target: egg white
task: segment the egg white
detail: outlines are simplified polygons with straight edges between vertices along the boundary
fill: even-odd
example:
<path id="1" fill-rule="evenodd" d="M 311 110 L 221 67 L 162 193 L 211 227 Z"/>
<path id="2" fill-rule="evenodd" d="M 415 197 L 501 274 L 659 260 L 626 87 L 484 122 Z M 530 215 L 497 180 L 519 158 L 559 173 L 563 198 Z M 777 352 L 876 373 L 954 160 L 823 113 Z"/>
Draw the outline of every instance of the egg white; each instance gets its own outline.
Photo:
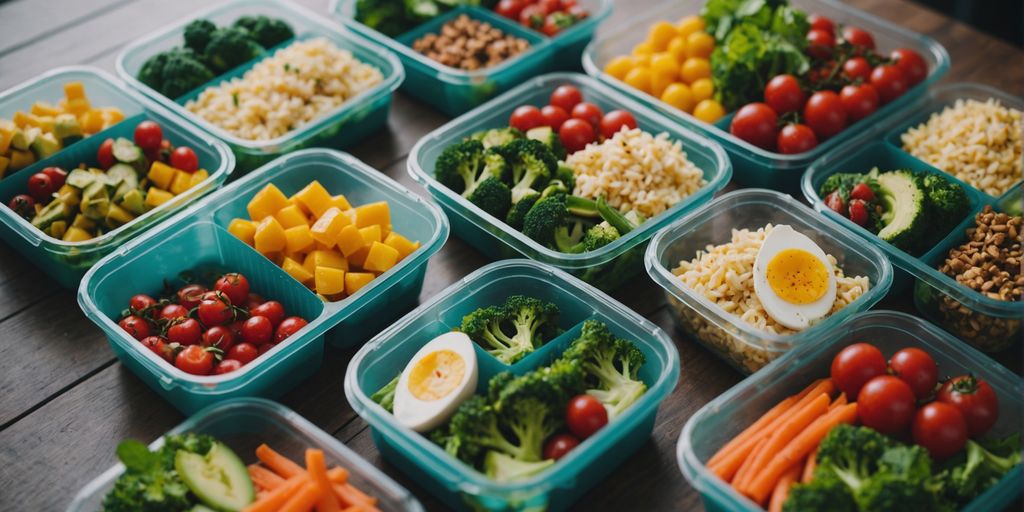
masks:
<path id="1" fill-rule="evenodd" d="M 833 267 L 824 251 L 810 238 L 798 232 L 788 225 L 776 225 L 766 237 L 756 257 L 753 272 L 755 293 L 768 315 L 780 324 L 791 329 L 800 330 L 807 328 L 812 322 L 825 316 L 831 311 L 837 292 L 837 285 Z M 825 267 L 828 273 L 828 287 L 824 295 L 814 302 L 801 305 L 788 302 L 779 296 L 772 288 L 767 279 L 767 265 L 781 251 L 786 249 L 800 249 L 806 251 L 819 260 Z"/>
<path id="2" fill-rule="evenodd" d="M 453 414 L 460 404 L 472 396 L 476 388 L 478 376 L 478 366 L 472 340 L 466 334 L 459 332 L 449 332 L 436 337 L 420 348 L 407 364 L 401 375 L 395 393 L 393 408 L 394 416 L 401 424 L 418 432 L 427 432 L 441 425 Z M 409 378 L 412 370 L 427 354 L 448 349 L 460 356 L 465 361 L 465 371 L 461 380 L 455 388 L 445 396 L 433 401 L 420 400 L 409 390 Z"/>

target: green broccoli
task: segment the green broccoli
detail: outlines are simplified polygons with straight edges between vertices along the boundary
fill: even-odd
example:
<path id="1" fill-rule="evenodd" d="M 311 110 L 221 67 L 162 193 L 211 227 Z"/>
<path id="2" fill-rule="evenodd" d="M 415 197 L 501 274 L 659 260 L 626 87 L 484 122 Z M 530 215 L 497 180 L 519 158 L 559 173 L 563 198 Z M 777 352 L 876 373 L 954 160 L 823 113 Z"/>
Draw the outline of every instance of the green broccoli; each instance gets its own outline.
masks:
<path id="1" fill-rule="evenodd" d="M 394 397 L 401 374 L 395 376 L 395 378 L 371 395 L 370 399 L 374 402 L 382 406 L 388 412 L 393 413 Z"/>
<path id="2" fill-rule="evenodd" d="M 517 458 L 522 458 L 525 452 L 523 448 L 508 439 L 499 427 L 497 413 L 485 397 L 478 395 L 474 395 L 460 405 L 448 423 L 443 435 L 431 433 L 431 437 L 451 455 L 475 467 L 478 465 L 480 455 L 489 450 L 496 450 Z"/>
<path id="3" fill-rule="evenodd" d="M 511 171 L 512 198 L 514 202 L 529 194 L 545 187 L 557 170 L 557 160 L 548 146 L 541 142 L 532 139 L 520 138 L 495 148 L 503 155 L 509 166 Z"/>
<path id="4" fill-rule="evenodd" d="M 222 74 L 259 56 L 265 50 L 250 35 L 248 31 L 237 27 L 221 27 L 212 33 L 203 55 L 205 60 L 213 72 L 217 74 Z"/>
<path id="5" fill-rule="evenodd" d="M 502 180 L 508 171 L 506 163 L 500 153 L 491 149 L 485 150 L 479 140 L 470 138 L 448 146 L 437 159 L 435 166 L 435 176 L 443 185 L 460 194 L 489 214 L 499 218 L 505 218 L 511 206 L 511 192 Z"/>
<path id="6" fill-rule="evenodd" d="M 437 159 L 435 166 L 435 177 L 443 185 L 453 191 L 461 194 L 474 183 L 483 164 L 483 155 L 484 149 L 480 140 L 468 139 L 451 145 L 444 149 Z"/>
<path id="7" fill-rule="evenodd" d="M 593 226 L 582 221 L 575 221 L 568 225 L 563 225 L 556 227 L 553 238 L 554 242 L 554 246 L 559 252 L 568 253 L 576 253 L 581 252 L 582 246 L 582 242 L 586 234 Z"/>
<path id="8" fill-rule="evenodd" d="M 563 364 L 538 369 L 508 381 L 498 394 L 498 399 L 494 404 L 500 423 L 514 435 L 520 450 L 515 454 L 517 459 L 527 462 L 542 461 L 542 450 L 544 441 L 558 430 L 563 424 L 565 407 L 569 400 L 582 390 L 583 376 L 576 366 Z"/>
<path id="9" fill-rule="evenodd" d="M 489 177 L 474 187 L 467 197 L 468 200 L 480 208 L 485 212 L 500 219 L 506 218 L 512 204 L 512 192 L 505 183 L 494 177 Z"/>
<path id="10" fill-rule="evenodd" d="M 569 252 L 587 252 L 596 250 L 615 241 L 620 237 L 620 233 L 616 229 L 606 222 L 603 222 L 592 227 L 587 231 L 582 240 L 574 250 Z"/>
<path id="11" fill-rule="evenodd" d="M 192 50 L 179 47 L 150 57 L 143 65 L 138 76 L 139 80 L 170 99 L 177 99 L 214 78 L 213 73 L 202 63 L 197 55 Z"/>
<path id="12" fill-rule="evenodd" d="M 608 412 L 609 420 L 614 419 L 639 399 L 647 390 L 647 385 L 636 377 L 645 360 L 644 353 L 630 341 L 615 337 L 604 323 L 594 320 L 587 320 L 583 325 L 581 334 L 563 354 L 562 359 L 571 363 L 580 365 L 585 373 L 588 387 L 587 392 L 603 403 Z"/>
<path id="13" fill-rule="evenodd" d="M 572 168 L 562 164 L 559 164 L 555 173 L 555 179 L 560 181 L 571 190 L 575 185 L 575 173 Z"/>
<path id="14" fill-rule="evenodd" d="M 526 195 L 513 204 L 507 215 L 505 220 L 507 224 L 515 229 L 520 230 L 523 228 L 523 223 L 526 215 L 529 211 L 541 198 L 542 194 L 534 192 Z"/>
<path id="15" fill-rule="evenodd" d="M 282 20 L 262 15 L 255 16 L 243 16 L 235 21 L 234 26 L 246 30 L 255 42 L 265 48 L 269 49 L 294 37 L 295 35 L 292 27 Z"/>
<path id="16" fill-rule="evenodd" d="M 196 19 L 189 23 L 185 26 L 183 35 L 185 43 L 185 47 L 192 50 L 198 55 L 203 55 L 213 33 L 217 28 L 215 24 L 205 19 Z"/>
<path id="17" fill-rule="evenodd" d="M 815 474 L 813 480 L 805 484 L 798 483 L 792 487 L 783 506 L 783 512 L 819 512 L 823 511 L 838 512 L 857 512 L 858 508 L 849 488 L 840 480 L 834 476 Z"/>
<path id="18" fill-rule="evenodd" d="M 553 245 L 556 228 L 565 225 L 569 219 L 569 215 L 566 205 L 566 194 L 554 194 L 545 199 L 538 201 L 527 213 L 524 218 L 522 232 L 528 237 L 537 242 L 549 247 Z"/>
<path id="19" fill-rule="evenodd" d="M 483 130 L 471 134 L 468 138 L 479 140 L 483 145 L 485 149 L 504 145 L 514 140 L 523 138 L 523 133 L 515 128 L 509 127 L 499 128 Z"/>
<path id="20" fill-rule="evenodd" d="M 557 160 L 563 160 L 566 156 L 566 150 L 561 142 L 559 134 L 553 129 L 547 126 L 540 126 L 527 131 L 526 137 L 543 143 L 548 147 Z"/>
<path id="21" fill-rule="evenodd" d="M 556 332 L 559 309 L 554 303 L 547 303 L 535 298 L 518 295 L 512 295 L 500 306 L 491 306 L 478 309 L 463 318 L 460 330 L 482 345 L 499 360 L 507 364 L 512 364 L 553 338 Z"/>
<path id="22" fill-rule="evenodd" d="M 1021 463 L 1020 434 L 1018 433 L 999 440 L 986 442 L 987 446 L 973 440 L 968 440 L 964 452 L 946 462 L 946 468 L 937 477 L 943 484 L 943 491 L 946 498 L 960 505 L 965 505 L 997 482 L 1014 467 Z"/>
<path id="23" fill-rule="evenodd" d="M 963 187 L 938 174 L 924 173 L 922 182 L 929 207 L 928 217 L 931 227 L 928 231 L 932 235 L 931 239 L 944 237 L 953 228 L 965 219 L 970 209 L 970 201 Z"/>

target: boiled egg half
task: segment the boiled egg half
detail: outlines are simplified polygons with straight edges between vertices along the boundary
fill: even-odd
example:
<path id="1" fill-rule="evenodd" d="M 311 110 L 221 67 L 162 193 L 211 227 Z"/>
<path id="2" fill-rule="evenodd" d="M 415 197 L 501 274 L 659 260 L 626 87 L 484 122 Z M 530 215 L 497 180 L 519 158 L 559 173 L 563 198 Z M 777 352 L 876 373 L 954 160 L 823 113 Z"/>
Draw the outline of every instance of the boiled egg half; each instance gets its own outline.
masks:
<path id="1" fill-rule="evenodd" d="M 453 414 L 460 404 L 473 395 L 476 387 L 478 376 L 477 362 L 472 340 L 465 333 L 449 332 L 435 338 L 423 346 L 411 359 L 401 374 L 395 393 L 393 408 L 394 416 L 401 424 L 419 432 L 426 432 L 439 426 Z"/>
<path id="2" fill-rule="evenodd" d="M 805 329 L 814 321 L 825 316 L 831 311 L 836 295 L 837 286 L 833 267 L 824 251 L 810 238 L 787 225 L 776 225 L 767 235 L 756 257 L 753 272 L 755 293 L 768 315 L 782 325 L 795 330 Z"/>

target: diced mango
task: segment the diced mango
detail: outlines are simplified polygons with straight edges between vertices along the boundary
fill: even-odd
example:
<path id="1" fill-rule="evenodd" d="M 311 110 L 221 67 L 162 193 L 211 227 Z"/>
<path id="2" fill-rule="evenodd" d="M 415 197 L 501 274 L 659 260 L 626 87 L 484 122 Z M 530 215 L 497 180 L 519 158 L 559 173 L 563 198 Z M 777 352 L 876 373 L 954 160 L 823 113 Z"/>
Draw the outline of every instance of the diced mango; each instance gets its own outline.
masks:
<path id="1" fill-rule="evenodd" d="M 304 188 L 295 194 L 293 197 L 302 204 L 317 218 L 321 217 L 329 208 L 334 207 L 333 199 L 324 187 L 318 181 L 314 180 Z"/>
<path id="2" fill-rule="evenodd" d="M 230 223 L 228 227 L 228 231 L 237 238 L 250 246 L 254 244 L 254 237 L 256 230 L 256 225 L 252 222 L 248 220 L 239 218 L 235 218 Z"/>
<path id="3" fill-rule="evenodd" d="M 204 169 L 200 169 L 195 172 L 191 174 L 191 178 L 189 188 L 196 187 L 209 177 L 209 173 Z"/>
<path id="4" fill-rule="evenodd" d="M 311 229 L 313 238 L 318 242 L 328 247 L 333 247 L 340 231 L 349 224 L 348 218 L 338 209 L 332 206 L 323 212 L 323 213 L 313 225 Z"/>
<path id="5" fill-rule="evenodd" d="M 27 167 L 35 162 L 35 154 L 28 150 L 22 150 L 12 149 L 10 156 L 11 161 L 9 166 L 13 170 L 18 170 Z"/>
<path id="6" fill-rule="evenodd" d="M 36 117 L 32 114 L 21 111 L 16 111 L 13 116 L 12 119 L 16 126 L 23 129 L 29 127 L 36 126 Z"/>
<path id="7" fill-rule="evenodd" d="M 85 99 L 85 94 L 83 82 L 66 82 L 63 87 L 65 96 L 68 100 Z"/>
<path id="8" fill-rule="evenodd" d="M 362 268 L 369 253 L 369 246 L 364 246 L 353 253 L 346 258 L 352 266 Z"/>
<path id="9" fill-rule="evenodd" d="M 0 154 L 6 154 L 10 146 L 11 142 L 13 138 L 13 132 L 16 127 L 12 124 L 11 126 L 0 126 Z"/>
<path id="10" fill-rule="evenodd" d="M 54 116 L 36 116 L 36 122 L 38 127 L 45 133 L 53 133 L 56 124 Z"/>
<path id="11" fill-rule="evenodd" d="M 268 216 L 263 219 L 257 227 L 254 236 L 254 246 L 257 251 L 264 254 L 283 251 L 286 247 L 287 243 L 284 230 L 280 223 L 272 216 Z"/>
<path id="12" fill-rule="evenodd" d="M 417 246 L 401 235 L 393 231 L 388 234 L 383 243 L 397 250 L 399 257 L 399 261 L 403 259 L 416 250 Z"/>
<path id="13" fill-rule="evenodd" d="M 173 179 L 169 189 L 171 193 L 177 195 L 187 191 L 191 186 L 193 175 L 179 169 L 175 169 Z"/>
<path id="14" fill-rule="evenodd" d="M 68 99 L 65 110 L 69 113 L 79 116 L 91 111 L 91 105 L 88 99 L 83 98 Z M 96 112 L 96 116 L 102 123 L 102 116 L 100 112 Z"/>
<path id="15" fill-rule="evenodd" d="M 31 113 L 38 116 L 47 116 L 54 117 L 61 113 L 61 110 L 56 106 L 44 101 L 37 101 L 32 106 Z"/>
<path id="16" fill-rule="evenodd" d="M 99 111 L 91 110 L 88 109 L 80 113 L 74 113 L 78 117 L 81 128 L 85 134 L 93 134 L 102 130 L 104 126 L 104 121 L 102 115 Z"/>
<path id="17" fill-rule="evenodd" d="M 390 213 L 387 201 L 380 201 L 363 205 L 355 208 L 356 212 L 356 224 L 358 228 L 363 228 L 375 225 L 381 226 L 382 228 L 390 225 Z"/>
<path id="18" fill-rule="evenodd" d="M 62 238 L 66 232 L 67 228 L 68 228 L 67 221 L 61 220 L 52 222 L 49 227 L 49 233 L 51 237 L 58 238 Z"/>
<path id="19" fill-rule="evenodd" d="M 315 267 L 315 290 L 319 293 L 325 295 L 334 295 L 344 292 L 346 288 L 345 271 L 341 269 L 326 267 Z"/>
<path id="20" fill-rule="evenodd" d="M 71 226 L 65 232 L 62 238 L 63 241 L 70 242 L 76 242 L 90 240 L 92 237 L 88 231 L 77 227 Z"/>
<path id="21" fill-rule="evenodd" d="M 292 204 L 281 209 L 274 215 L 282 225 L 287 229 L 298 226 L 309 226 L 309 220 L 299 206 Z"/>
<path id="22" fill-rule="evenodd" d="M 291 258 L 285 257 L 281 265 L 281 267 L 284 271 L 303 284 L 308 284 L 312 282 L 314 276 L 309 272 L 299 263 Z"/>
<path id="23" fill-rule="evenodd" d="M 349 210 L 352 208 L 351 205 L 343 194 L 339 194 L 332 197 L 332 200 L 335 206 L 342 210 Z"/>
<path id="24" fill-rule="evenodd" d="M 122 111 L 115 107 L 108 107 L 103 109 L 102 110 L 102 117 L 104 121 L 104 126 L 108 127 L 118 123 L 124 119 L 124 115 Z"/>
<path id="25" fill-rule="evenodd" d="M 349 264 L 342 254 L 334 250 L 315 250 L 307 254 L 303 263 L 306 268 L 312 272 L 318 267 L 325 267 L 334 268 L 347 271 L 349 268 Z"/>
<path id="26" fill-rule="evenodd" d="M 145 204 L 151 207 L 156 207 L 174 198 L 174 194 L 156 187 L 151 186 L 148 190 L 146 196 Z"/>
<path id="27" fill-rule="evenodd" d="M 288 199 L 274 184 L 268 184 L 254 196 L 247 206 L 247 210 L 252 220 L 261 221 L 266 217 L 271 216 L 288 205 Z"/>
<path id="28" fill-rule="evenodd" d="M 399 258 L 399 252 L 392 247 L 379 242 L 373 242 L 370 247 L 367 256 L 363 265 L 363 269 L 378 272 L 385 272 L 394 266 L 397 262 Z"/>
<path id="29" fill-rule="evenodd" d="M 364 245 L 368 246 L 374 242 L 382 242 L 382 231 L 380 225 L 375 225 L 377 224 L 358 229 L 364 241 Z"/>
<path id="30" fill-rule="evenodd" d="M 286 252 L 293 254 L 303 252 L 307 250 L 314 245 L 314 240 L 311 234 L 308 224 L 302 224 L 285 229 L 286 245 Z"/>
<path id="31" fill-rule="evenodd" d="M 346 258 L 365 246 L 366 244 L 359 229 L 352 224 L 343 227 L 337 235 L 335 239 L 338 248 Z"/>
<path id="32" fill-rule="evenodd" d="M 355 272 L 349 272 L 345 274 L 345 292 L 349 295 L 353 295 L 360 289 L 370 283 L 375 277 L 375 275 L 371 273 Z"/>
<path id="33" fill-rule="evenodd" d="M 165 190 L 170 190 L 171 185 L 176 175 L 180 171 L 158 160 L 153 162 L 147 175 L 147 178 L 158 187 Z"/>

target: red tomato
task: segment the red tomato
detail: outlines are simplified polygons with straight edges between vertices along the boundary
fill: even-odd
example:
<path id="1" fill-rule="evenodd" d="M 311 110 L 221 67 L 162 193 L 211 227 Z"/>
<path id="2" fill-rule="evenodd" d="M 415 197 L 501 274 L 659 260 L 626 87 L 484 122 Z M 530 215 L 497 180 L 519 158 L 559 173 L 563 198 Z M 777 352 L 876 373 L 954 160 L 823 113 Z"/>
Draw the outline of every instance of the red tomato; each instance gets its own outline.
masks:
<path id="1" fill-rule="evenodd" d="M 239 361 L 231 359 L 225 359 L 217 363 L 213 371 L 214 375 L 219 375 L 229 373 L 239 369 L 243 366 Z"/>
<path id="2" fill-rule="evenodd" d="M 152 121 L 143 121 L 136 126 L 134 134 L 134 140 L 135 144 L 145 151 L 159 151 L 163 140 L 163 135 L 161 127 L 156 123 Z"/>
<path id="3" fill-rule="evenodd" d="M 881 65 L 873 69 L 870 78 L 870 83 L 876 88 L 883 103 L 887 103 L 895 99 L 904 93 L 908 88 L 908 83 L 901 69 L 893 65 Z"/>
<path id="4" fill-rule="evenodd" d="M 554 37 L 564 29 L 571 24 L 571 20 L 560 14 L 551 13 L 546 16 L 540 31 L 548 37 Z"/>
<path id="5" fill-rule="evenodd" d="M 201 301 L 203 296 L 209 291 L 204 285 L 192 283 L 185 286 L 178 290 L 176 295 L 179 303 L 184 307 L 190 310 L 198 306 Z"/>
<path id="6" fill-rule="evenodd" d="M 860 80 L 861 82 L 865 82 L 869 81 L 872 68 L 866 59 L 862 57 L 854 57 L 847 60 L 843 63 L 843 73 L 849 80 Z"/>
<path id="7" fill-rule="evenodd" d="M 581 443 L 578 439 L 571 435 L 567 434 L 557 434 L 549 439 L 545 444 L 543 450 L 543 458 L 558 460 L 577 447 Z"/>
<path id="8" fill-rule="evenodd" d="M 846 127 L 847 115 L 839 96 L 834 92 L 825 90 L 813 93 L 804 108 L 805 123 L 813 130 L 819 141 L 823 141 L 839 133 Z"/>
<path id="9" fill-rule="evenodd" d="M 166 361 L 173 364 L 175 354 L 175 350 L 166 343 L 164 339 L 158 336 L 150 336 L 141 340 L 142 345 L 150 350 Z"/>
<path id="10" fill-rule="evenodd" d="M 920 54 L 913 50 L 905 48 L 901 48 L 891 52 L 890 57 L 902 72 L 910 87 L 922 81 L 927 77 L 928 71 L 927 64 L 924 59 Z"/>
<path id="11" fill-rule="evenodd" d="M 828 31 L 817 29 L 812 29 L 807 33 L 806 37 L 808 44 L 807 53 L 813 57 L 820 59 L 826 59 L 830 57 L 835 46 L 835 39 L 832 31 Z"/>
<path id="12" fill-rule="evenodd" d="M 849 219 L 859 226 L 866 226 L 869 216 L 867 205 L 863 200 L 855 199 L 851 199 L 849 203 Z"/>
<path id="13" fill-rule="evenodd" d="M 561 5 L 560 0 L 537 0 L 536 4 L 540 5 L 544 10 L 545 14 L 550 14 L 557 11 L 561 10 L 562 6 Z"/>
<path id="14" fill-rule="evenodd" d="M 541 113 L 544 119 L 544 124 L 550 127 L 557 132 L 565 121 L 569 119 L 570 115 L 565 110 L 560 107 L 552 105 L 547 105 L 541 108 Z"/>
<path id="15" fill-rule="evenodd" d="M 875 194 L 867 183 L 860 183 L 851 188 L 850 197 L 854 199 L 859 199 L 865 201 L 871 201 L 875 199 Z"/>
<path id="16" fill-rule="evenodd" d="M 263 316 L 269 319 L 273 327 L 275 328 L 285 319 L 285 311 L 283 305 L 277 301 L 267 301 L 250 310 L 250 314 L 254 316 Z"/>
<path id="17" fill-rule="evenodd" d="M 239 319 L 227 325 L 232 332 L 236 340 L 241 338 L 241 328 L 244 323 L 244 319 Z"/>
<path id="18" fill-rule="evenodd" d="M 803 124 L 787 124 L 779 133 L 777 142 L 778 152 L 785 154 L 796 154 L 808 151 L 817 146 L 817 139 L 813 131 L 807 126 Z"/>
<path id="19" fill-rule="evenodd" d="M 583 394 L 575 397 L 569 401 L 566 411 L 566 424 L 571 433 L 580 439 L 588 438 L 608 423 L 608 417 L 606 409 L 600 401 L 592 396 Z"/>
<path id="20" fill-rule="evenodd" d="M 908 383 L 918 400 L 926 400 L 935 390 L 938 377 L 938 368 L 933 358 L 923 350 L 911 347 L 900 350 L 891 357 L 889 365 L 894 375 Z"/>
<path id="21" fill-rule="evenodd" d="M 99 147 L 97 153 L 97 159 L 99 166 L 105 170 L 110 168 L 116 161 L 112 151 L 113 147 L 114 139 L 108 137 Z"/>
<path id="22" fill-rule="evenodd" d="M 247 343 L 254 345 L 258 345 L 272 341 L 274 329 L 269 319 L 262 316 L 252 316 L 243 323 L 242 328 L 242 340 Z"/>
<path id="23" fill-rule="evenodd" d="M 598 127 L 603 116 L 603 113 L 597 105 L 587 102 L 581 102 L 574 106 L 571 112 L 571 117 L 577 119 L 586 121 L 594 127 Z"/>
<path id="24" fill-rule="evenodd" d="M 26 194 L 20 194 L 13 197 L 8 204 L 8 207 L 17 214 L 30 220 L 35 216 L 35 200 L 30 196 Z"/>
<path id="25" fill-rule="evenodd" d="M 202 334 L 202 328 L 197 320 L 190 318 L 185 318 L 174 322 L 168 327 L 166 335 L 168 340 L 172 343 L 178 343 L 182 345 L 195 345 L 200 343 Z"/>
<path id="26" fill-rule="evenodd" d="M 48 203 L 49 199 L 56 190 L 52 179 L 46 174 L 39 172 L 30 176 L 27 183 L 29 192 L 36 202 L 43 203 Z"/>
<path id="27" fill-rule="evenodd" d="M 999 415 L 999 405 L 997 395 L 987 382 L 969 375 L 952 378 L 942 386 L 937 396 L 937 401 L 949 404 L 957 408 L 966 421 L 969 435 L 975 437 L 982 435 L 992 428 Z"/>
<path id="28" fill-rule="evenodd" d="M 568 152 L 571 153 L 581 150 L 596 140 L 596 135 L 594 126 L 587 122 L 576 118 L 573 118 L 566 121 L 559 130 L 560 141 Z"/>
<path id="29" fill-rule="evenodd" d="M 214 285 L 214 289 L 226 295 L 232 304 L 245 304 L 248 298 L 250 286 L 246 277 L 239 273 L 227 273 L 217 279 Z"/>
<path id="30" fill-rule="evenodd" d="M 258 349 L 254 345 L 242 342 L 233 346 L 226 352 L 226 358 L 229 359 L 237 360 L 243 365 L 247 364 L 253 360 L 258 356 Z"/>
<path id="31" fill-rule="evenodd" d="M 915 443 L 927 449 L 932 457 L 936 459 L 943 459 L 958 453 L 966 444 L 968 433 L 967 423 L 957 408 L 949 404 L 941 402 L 932 402 L 918 410 L 913 420 L 912 435 Z"/>
<path id="32" fill-rule="evenodd" d="M 865 384 L 876 376 L 885 375 L 887 371 L 886 360 L 880 351 L 873 345 L 866 343 L 855 343 L 846 347 L 835 356 L 831 365 L 830 375 L 833 382 L 839 390 L 845 393 L 849 400 L 855 398 Z M 845 216 L 843 211 L 837 212 Z"/>
<path id="33" fill-rule="evenodd" d="M 205 346 L 212 346 L 226 352 L 235 344 L 235 335 L 229 327 L 221 326 L 214 326 L 207 329 L 202 335 L 202 344 Z"/>
<path id="34" fill-rule="evenodd" d="M 536 107 L 531 105 L 524 105 L 515 109 L 511 115 L 509 123 L 512 127 L 524 132 L 536 127 L 544 125 L 544 117 L 540 110 Z"/>
<path id="35" fill-rule="evenodd" d="M 827 195 L 823 199 L 826 206 L 840 215 L 847 216 L 847 208 L 844 201 L 837 191 L 833 191 Z"/>
<path id="36" fill-rule="evenodd" d="M 611 138 L 625 126 L 629 129 L 635 129 L 638 125 L 633 115 L 628 111 L 619 109 L 611 111 L 604 115 L 601 120 L 600 125 L 601 135 L 605 138 Z"/>
<path id="37" fill-rule="evenodd" d="M 234 310 L 228 298 L 222 292 L 207 292 L 198 307 L 198 314 L 199 318 L 205 326 L 211 327 L 217 325 L 221 325 L 230 322 L 234 316 Z"/>
<path id="38" fill-rule="evenodd" d="M 166 320 L 173 320 L 186 317 L 189 315 L 189 310 L 183 306 L 176 304 L 168 304 L 161 309 L 160 314 L 160 318 Z"/>
<path id="39" fill-rule="evenodd" d="M 212 370 L 214 362 L 214 356 L 212 352 L 198 345 L 190 345 L 176 355 L 175 366 L 185 372 L 196 375 L 209 375 Z"/>
<path id="40" fill-rule="evenodd" d="M 525 2 L 522 0 L 502 0 L 497 3 L 494 10 L 500 15 L 511 20 L 518 20 L 520 13 L 525 6 Z"/>
<path id="41" fill-rule="evenodd" d="M 293 316 L 283 320 L 277 328 L 274 337 L 274 344 L 280 343 L 282 341 L 293 335 L 298 331 L 307 325 L 307 321 L 301 317 Z"/>
<path id="42" fill-rule="evenodd" d="M 190 173 L 194 173 L 198 168 L 198 158 L 194 151 L 188 147 L 180 146 L 171 151 L 170 160 L 171 166 L 177 169 Z"/>
<path id="43" fill-rule="evenodd" d="M 129 299 L 129 308 L 132 313 L 142 316 L 146 316 L 148 314 L 150 317 L 155 319 L 159 314 L 159 310 L 155 306 L 157 305 L 157 301 L 148 295 L 142 294 L 138 294 Z"/>
<path id="44" fill-rule="evenodd" d="M 575 87 L 571 85 L 563 85 L 556 88 L 552 93 L 549 99 L 550 104 L 561 108 L 567 112 L 571 112 L 575 106 L 583 101 L 582 93 Z"/>
<path id="45" fill-rule="evenodd" d="M 862 424 L 885 434 L 895 434 L 906 431 L 914 418 L 915 408 L 915 396 L 913 391 L 907 383 L 896 377 L 889 375 L 880 375 L 870 380 L 862 387 L 857 395 L 857 413 Z"/>
<path id="46" fill-rule="evenodd" d="M 851 122 L 855 122 L 868 116 L 876 111 L 879 105 L 879 97 L 877 92 L 874 87 L 870 84 L 865 83 L 860 85 L 850 85 L 844 86 L 840 93 L 840 98 L 843 108 Z"/>
<path id="47" fill-rule="evenodd" d="M 835 29 L 834 21 L 824 16 L 817 14 L 812 14 L 808 16 L 808 20 L 810 23 L 811 29 L 823 30 L 830 33 L 834 33 Z"/>
<path id="48" fill-rule="evenodd" d="M 786 74 L 778 75 L 771 79 L 765 87 L 764 94 L 765 103 L 773 109 L 777 114 L 781 114 L 789 112 L 798 112 L 803 108 L 806 97 L 797 80 L 794 76 Z"/>
<path id="49" fill-rule="evenodd" d="M 730 126 L 730 133 L 754 145 L 765 149 L 774 150 L 777 139 L 777 114 L 771 107 L 764 103 L 750 103 L 740 108 L 733 117 Z"/>
<path id="50" fill-rule="evenodd" d="M 119 326 L 131 336 L 137 340 L 141 340 L 150 336 L 151 332 L 150 324 L 144 319 L 135 315 L 130 315 L 125 317 L 119 322 Z"/>
<path id="51" fill-rule="evenodd" d="M 857 27 L 847 26 L 842 29 L 842 38 L 854 46 L 872 50 L 875 48 L 875 43 L 871 34 L 864 30 Z"/>
<path id="52" fill-rule="evenodd" d="M 263 297 L 258 294 L 250 292 L 248 295 L 246 302 L 246 309 L 252 310 L 265 302 Z"/>
<path id="53" fill-rule="evenodd" d="M 519 15 L 519 23 L 523 26 L 533 29 L 539 29 L 542 25 L 547 14 L 542 6 L 535 4 L 524 6 Z"/>
<path id="54" fill-rule="evenodd" d="M 53 189 L 55 191 L 63 186 L 65 182 L 68 173 L 59 167 L 50 166 L 45 168 L 40 171 L 50 177 Z"/>

